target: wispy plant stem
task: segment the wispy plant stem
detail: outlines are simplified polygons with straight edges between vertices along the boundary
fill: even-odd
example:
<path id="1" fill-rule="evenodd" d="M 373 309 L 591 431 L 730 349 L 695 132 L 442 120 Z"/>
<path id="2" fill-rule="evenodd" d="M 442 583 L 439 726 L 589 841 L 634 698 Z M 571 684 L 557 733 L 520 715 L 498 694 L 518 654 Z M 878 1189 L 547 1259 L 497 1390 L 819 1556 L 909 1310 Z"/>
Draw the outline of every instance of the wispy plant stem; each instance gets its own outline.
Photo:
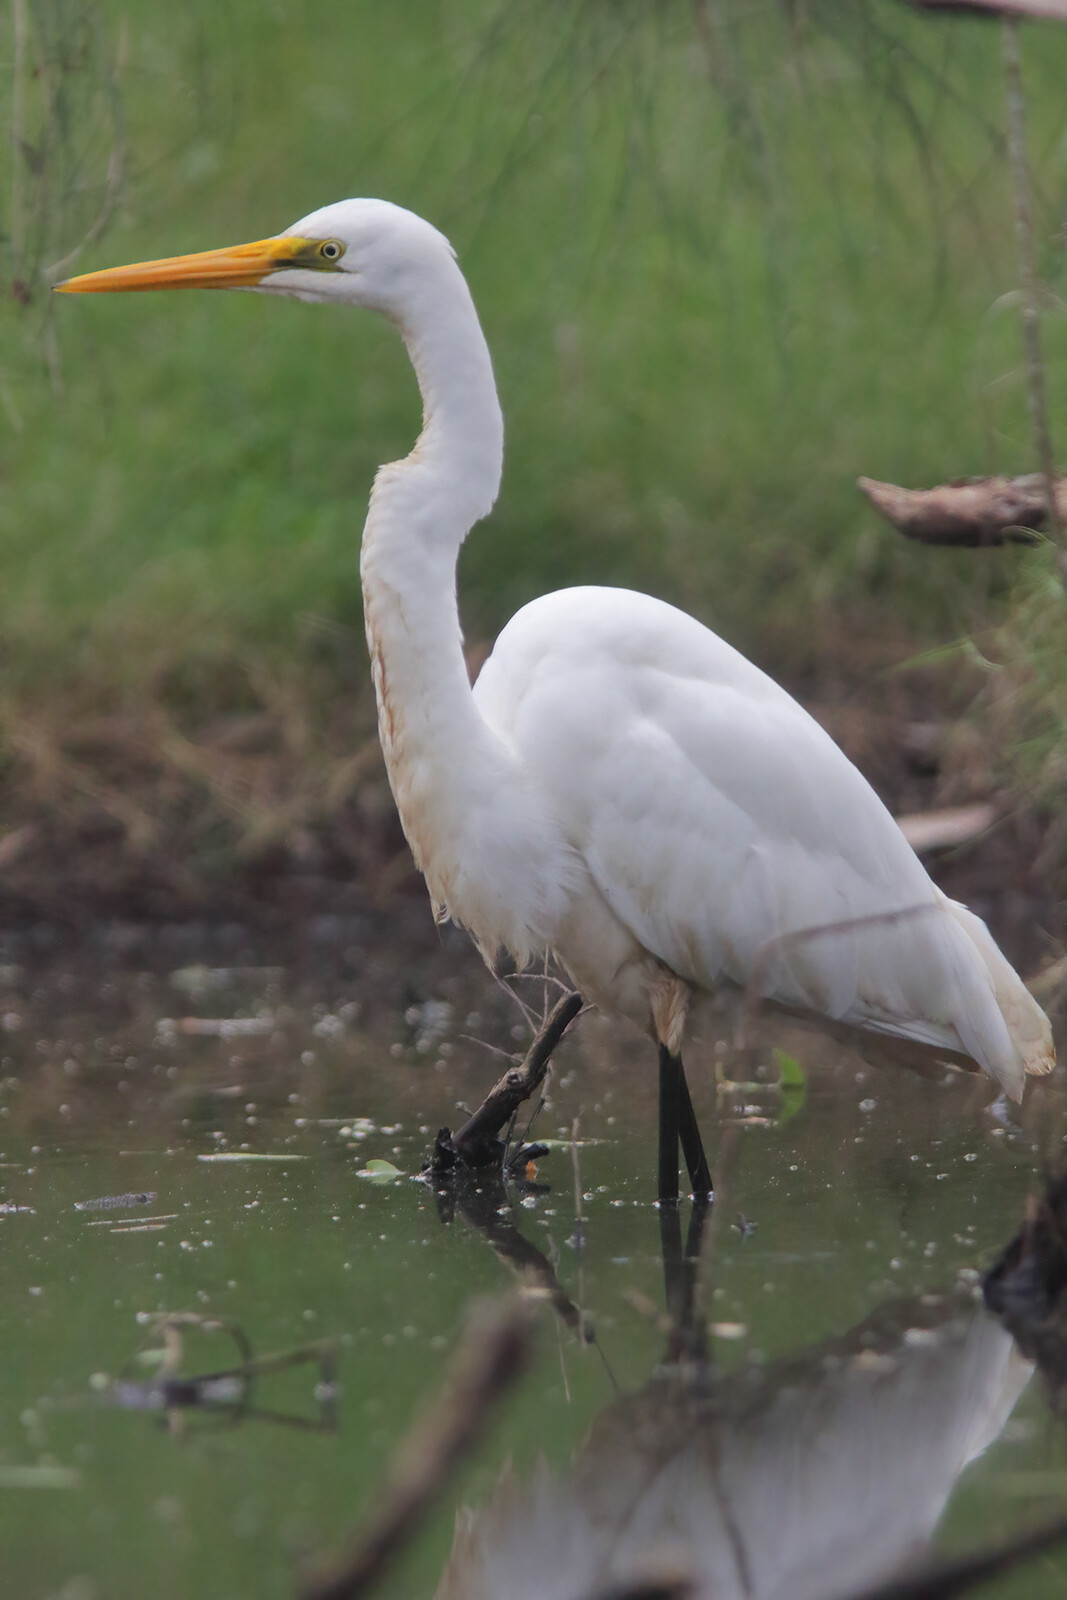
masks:
<path id="1" fill-rule="evenodd" d="M 1045 481 L 1049 531 L 1057 544 L 1063 544 L 1063 525 L 1057 507 L 1054 459 L 1048 423 L 1044 370 L 1041 348 L 1039 308 L 1034 243 L 1033 209 L 1027 156 L 1026 109 L 1022 75 L 1018 18 L 1004 15 L 1002 22 L 1003 52 L 1006 85 L 1007 141 L 1019 258 L 1023 344 L 1029 409 L 1033 426 L 1039 469 Z"/>
<path id="2" fill-rule="evenodd" d="M 21 270 L 21 260 L 24 242 L 23 169 L 24 157 L 24 85 L 27 21 L 24 0 L 13 0 L 12 11 L 13 55 L 11 115 L 11 146 L 12 176 L 10 233 L 13 271 L 17 275 Z"/>

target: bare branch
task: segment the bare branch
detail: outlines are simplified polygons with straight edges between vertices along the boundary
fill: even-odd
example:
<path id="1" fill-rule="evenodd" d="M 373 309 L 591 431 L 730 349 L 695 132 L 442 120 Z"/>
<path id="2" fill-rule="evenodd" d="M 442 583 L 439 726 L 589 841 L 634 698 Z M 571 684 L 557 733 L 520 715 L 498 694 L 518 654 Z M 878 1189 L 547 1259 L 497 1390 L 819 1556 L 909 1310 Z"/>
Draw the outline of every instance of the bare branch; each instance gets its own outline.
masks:
<path id="1" fill-rule="evenodd" d="M 582 996 L 569 992 L 559 1000 L 538 1032 L 521 1066 L 509 1068 L 490 1091 L 481 1105 L 455 1135 L 443 1128 L 437 1135 L 429 1168 L 436 1174 L 447 1172 L 460 1161 L 471 1167 L 499 1164 L 503 1152 L 497 1135 L 521 1104 L 530 1097 L 543 1080 L 553 1052 L 582 1007 Z"/>

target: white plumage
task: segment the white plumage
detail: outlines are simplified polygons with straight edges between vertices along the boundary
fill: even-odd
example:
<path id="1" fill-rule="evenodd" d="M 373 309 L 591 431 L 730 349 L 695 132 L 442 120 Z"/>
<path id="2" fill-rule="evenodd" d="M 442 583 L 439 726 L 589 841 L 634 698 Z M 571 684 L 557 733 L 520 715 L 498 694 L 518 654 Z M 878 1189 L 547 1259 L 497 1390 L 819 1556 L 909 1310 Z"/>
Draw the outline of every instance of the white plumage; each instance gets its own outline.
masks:
<path id="1" fill-rule="evenodd" d="M 649 955 L 697 991 L 710 990 L 725 977 L 742 986 L 755 974 L 761 992 L 786 1005 L 970 1055 L 1019 1096 L 1025 1069 L 1037 1070 L 1049 1039 L 1045 1019 L 977 918 L 939 892 L 870 785 L 818 724 L 772 680 L 694 619 L 655 599 L 623 590 L 582 588 L 546 596 L 523 609 L 505 628 L 475 687 L 475 701 L 488 722 L 541 778 L 557 821 L 580 856 L 587 878 L 572 888 L 569 914 L 581 932 L 574 940 L 557 931 L 553 944 L 580 987 L 640 1022 L 648 1018 Z M 629 935 L 624 954 L 608 922 Z M 607 973 L 600 948 L 611 947 L 613 965 Z"/>
<path id="2" fill-rule="evenodd" d="M 415 368 L 424 402 L 424 428 L 412 455 L 379 471 L 364 532 L 361 570 L 383 750 L 405 832 L 438 910 L 468 928 L 487 958 L 506 947 L 521 964 L 548 948 L 589 998 L 649 1029 L 676 1054 L 690 1004 L 727 979 L 785 1004 L 968 1055 L 1018 1098 L 1027 1072 L 1044 1073 L 1055 1063 L 1047 1020 L 977 918 L 940 894 L 869 785 L 819 726 L 775 683 L 694 619 L 653 598 L 619 589 L 579 588 L 551 594 L 524 608 L 504 630 L 472 693 L 467 677 L 455 595 L 455 559 L 469 528 L 492 508 L 502 472 L 503 429 L 490 358 L 465 279 L 445 238 L 422 219 L 386 202 L 354 199 L 314 212 L 281 236 L 252 245 L 89 275 L 64 287 L 89 290 L 230 285 L 378 309 L 399 326 Z"/>

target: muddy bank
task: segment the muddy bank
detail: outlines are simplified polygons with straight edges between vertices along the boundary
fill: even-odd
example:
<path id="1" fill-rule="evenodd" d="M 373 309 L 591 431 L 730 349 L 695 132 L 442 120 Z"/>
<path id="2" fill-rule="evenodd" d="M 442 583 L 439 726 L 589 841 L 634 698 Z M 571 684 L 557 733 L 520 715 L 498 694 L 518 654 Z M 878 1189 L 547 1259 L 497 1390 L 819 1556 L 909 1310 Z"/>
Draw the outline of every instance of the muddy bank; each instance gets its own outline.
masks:
<path id="1" fill-rule="evenodd" d="M 102 944 L 134 963 L 168 940 L 200 959 L 218 943 L 221 961 L 242 945 L 298 962 L 300 949 L 343 951 L 373 929 L 396 947 L 437 943 L 425 895 L 396 819 L 366 705 L 323 719 L 331 731 L 311 753 L 266 715 L 214 719 L 175 750 L 173 731 L 107 718 L 51 738 L 47 766 L 20 757 L 8 765 L 0 795 L 0 930 L 11 961 L 33 952 Z M 1038 971 L 1056 955 L 1067 933 L 1062 887 L 1067 853 L 1067 821 L 1044 813 L 1004 785 L 982 724 L 965 716 L 956 695 L 935 672 L 889 673 L 884 641 L 866 646 L 848 669 L 839 650 L 829 651 L 818 673 L 790 686 L 867 776 L 897 817 L 977 801 L 990 802 L 994 821 L 973 839 L 923 856 L 936 882 L 979 912 L 1025 974 Z"/>

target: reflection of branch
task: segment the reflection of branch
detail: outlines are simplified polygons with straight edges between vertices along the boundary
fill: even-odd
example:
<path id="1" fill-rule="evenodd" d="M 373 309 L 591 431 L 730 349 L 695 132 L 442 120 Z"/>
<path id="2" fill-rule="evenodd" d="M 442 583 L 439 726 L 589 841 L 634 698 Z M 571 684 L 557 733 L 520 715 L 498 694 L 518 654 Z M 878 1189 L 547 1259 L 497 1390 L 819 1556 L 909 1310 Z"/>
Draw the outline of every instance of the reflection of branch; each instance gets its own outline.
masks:
<path id="1" fill-rule="evenodd" d="M 511 1301 L 478 1314 L 467 1329 L 442 1393 L 409 1431 L 393 1458 L 384 1494 L 376 1515 L 345 1556 L 312 1576 L 303 1589 L 304 1600 L 354 1600 L 368 1592 L 388 1563 L 407 1542 L 435 1496 L 477 1440 L 494 1406 L 525 1371 L 531 1355 L 528 1312 L 521 1302 Z"/>
<path id="2" fill-rule="evenodd" d="M 177 1432 L 185 1412 L 196 1411 L 225 1417 L 234 1423 L 252 1418 L 315 1432 L 335 1432 L 337 1419 L 334 1340 L 325 1340 L 256 1358 L 243 1328 L 235 1321 L 188 1313 L 160 1313 L 151 1319 L 151 1333 L 163 1341 L 157 1375 L 147 1380 L 129 1377 L 134 1363 L 128 1363 L 106 1390 L 107 1401 L 124 1410 L 165 1413 L 169 1428 Z M 318 1418 L 253 1405 L 254 1388 L 258 1380 L 308 1363 L 317 1364 L 319 1376 L 315 1392 L 319 1407 Z M 194 1329 L 207 1335 L 219 1333 L 230 1336 L 241 1355 L 239 1366 L 186 1376 L 181 1375 L 187 1329 Z"/>
<path id="3" fill-rule="evenodd" d="M 583 1313 L 567 1293 L 547 1256 L 525 1236 L 506 1213 L 507 1195 L 501 1174 L 493 1173 L 488 1177 L 461 1174 L 459 1182 L 439 1195 L 439 1210 L 443 1223 L 451 1222 L 454 1208 L 458 1207 L 465 1221 L 482 1233 L 498 1255 L 546 1300 L 567 1328 L 587 1344 L 595 1343 L 595 1334 Z"/>

